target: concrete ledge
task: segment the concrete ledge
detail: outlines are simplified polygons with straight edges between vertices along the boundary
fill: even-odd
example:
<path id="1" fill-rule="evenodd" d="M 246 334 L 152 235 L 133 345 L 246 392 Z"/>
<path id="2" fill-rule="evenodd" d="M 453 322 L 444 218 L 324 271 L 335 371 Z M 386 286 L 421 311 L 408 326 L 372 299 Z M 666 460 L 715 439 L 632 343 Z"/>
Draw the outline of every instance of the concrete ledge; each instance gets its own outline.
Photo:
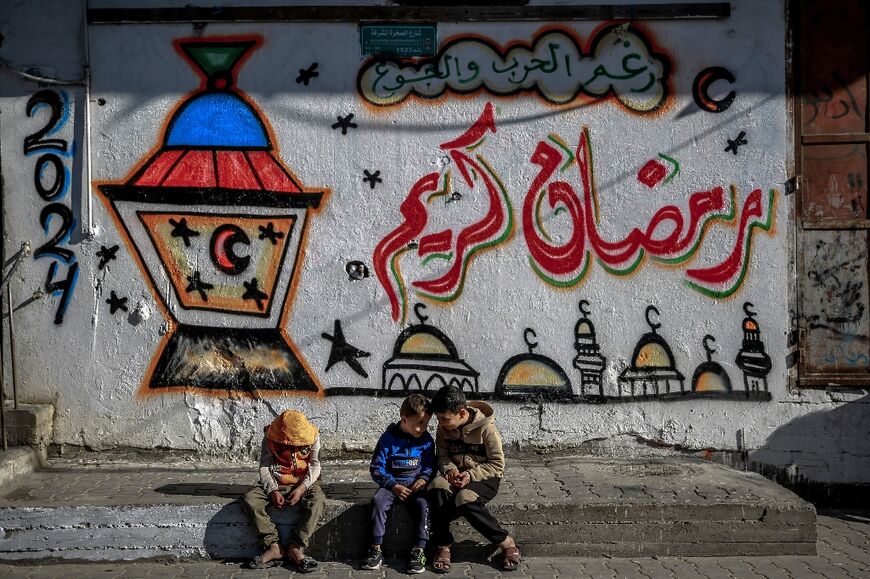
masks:
<path id="1" fill-rule="evenodd" d="M 41 467 L 41 460 L 39 454 L 33 449 L 29 447 L 17 447 L 15 448 L 9 448 L 6 452 L 0 451 L 0 487 L 8 486 L 16 478 L 33 472 Z"/>
<path id="2" fill-rule="evenodd" d="M 667 461 L 635 462 L 626 470 L 626 461 L 582 457 L 510 463 L 500 493 L 490 504 L 491 512 L 510 530 L 528 556 L 639 556 L 662 555 L 699 556 L 815 554 L 816 548 L 815 507 L 761 476 L 707 463 Z M 249 558 L 257 553 L 256 539 L 236 499 L 249 488 L 255 477 L 249 469 L 224 470 L 186 465 L 152 470 L 134 467 L 59 467 L 55 465 L 28 477 L 28 485 L 8 490 L 0 499 L 0 559 L 21 560 L 48 557 L 90 561 L 153 558 Z M 325 560 L 360 559 L 368 546 L 369 501 L 375 489 L 368 476 L 365 462 L 324 465 L 324 491 L 328 498 L 325 515 L 312 541 L 311 555 Z M 406 509 L 395 507 L 384 547 L 387 555 L 405 556 L 414 531 Z M 484 557 L 494 551 L 463 520 L 453 524 L 458 557 Z M 295 511 L 274 511 L 281 535 L 286 537 L 295 522 Z"/>

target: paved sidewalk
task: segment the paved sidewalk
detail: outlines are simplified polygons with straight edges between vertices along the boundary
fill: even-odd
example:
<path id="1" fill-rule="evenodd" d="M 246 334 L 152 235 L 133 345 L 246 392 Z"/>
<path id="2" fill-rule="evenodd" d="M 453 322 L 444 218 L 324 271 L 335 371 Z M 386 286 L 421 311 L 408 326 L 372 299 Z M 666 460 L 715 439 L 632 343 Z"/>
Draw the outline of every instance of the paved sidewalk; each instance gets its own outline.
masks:
<path id="1" fill-rule="evenodd" d="M 820 513 L 818 520 L 818 554 L 814 556 L 613 558 L 551 558 L 539 557 L 526 559 L 518 571 L 504 574 L 486 562 L 457 562 L 447 578 L 467 577 L 481 579 L 502 577 L 547 579 L 589 577 L 596 578 L 697 579 L 760 578 L 769 579 L 836 578 L 859 579 L 870 577 L 870 511 L 829 511 Z M 247 570 L 238 562 L 203 561 L 163 563 L 147 562 L 97 564 L 52 564 L 48 561 L 38 565 L 22 564 L 12 565 L 0 563 L 0 576 L 13 578 L 156 578 L 226 578 L 288 577 L 293 574 L 286 568 L 275 568 L 265 571 Z M 357 570 L 347 563 L 329 562 L 308 577 L 371 579 L 405 577 L 400 563 L 389 563 L 390 567 L 378 572 Z M 420 577 L 437 577 L 433 572 L 428 571 Z"/>

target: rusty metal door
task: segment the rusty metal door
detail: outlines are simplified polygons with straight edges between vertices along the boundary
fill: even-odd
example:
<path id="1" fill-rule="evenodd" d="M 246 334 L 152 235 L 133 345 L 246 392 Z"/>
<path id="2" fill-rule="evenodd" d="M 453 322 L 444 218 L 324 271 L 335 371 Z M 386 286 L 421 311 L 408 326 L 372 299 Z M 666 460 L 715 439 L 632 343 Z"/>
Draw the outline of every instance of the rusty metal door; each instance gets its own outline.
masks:
<path id="1" fill-rule="evenodd" d="M 870 384 L 870 279 L 868 273 L 870 218 L 868 211 L 868 148 L 870 144 L 870 126 L 868 122 L 868 73 L 870 69 L 870 3 L 863 0 L 799 0 L 792 3 L 795 38 L 793 54 L 797 73 L 797 101 L 795 105 L 799 183 L 797 210 L 797 282 L 800 336 L 799 384 L 809 386 L 829 386 Z"/>

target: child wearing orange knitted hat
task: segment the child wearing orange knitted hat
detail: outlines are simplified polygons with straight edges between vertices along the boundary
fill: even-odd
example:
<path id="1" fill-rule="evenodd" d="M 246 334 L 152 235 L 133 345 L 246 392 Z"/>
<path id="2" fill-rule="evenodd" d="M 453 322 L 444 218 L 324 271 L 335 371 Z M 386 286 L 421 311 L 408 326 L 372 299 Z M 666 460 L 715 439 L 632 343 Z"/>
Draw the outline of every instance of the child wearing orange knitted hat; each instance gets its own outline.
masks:
<path id="1" fill-rule="evenodd" d="M 308 573 L 317 570 L 318 563 L 304 552 L 324 510 L 325 500 L 319 481 L 321 468 L 319 458 L 320 442 L 319 431 L 301 411 L 287 410 L 273 420 L 264 430 L 259 471 L 261 484 L 248 492 L 243 499 L 243 507 L 258 535 L 264 552 L 254 558 L 250 566 L 254 568 L 267 568 L 281 564 L 281 560 L 286 556 L 294 570 L 301 573 Z M 291 507 L 300 509 L 300 516 L 292 532 L 286 550 L 280 545 L 277 528 L 266 509 L 269 504 L 278 509 Z"/>

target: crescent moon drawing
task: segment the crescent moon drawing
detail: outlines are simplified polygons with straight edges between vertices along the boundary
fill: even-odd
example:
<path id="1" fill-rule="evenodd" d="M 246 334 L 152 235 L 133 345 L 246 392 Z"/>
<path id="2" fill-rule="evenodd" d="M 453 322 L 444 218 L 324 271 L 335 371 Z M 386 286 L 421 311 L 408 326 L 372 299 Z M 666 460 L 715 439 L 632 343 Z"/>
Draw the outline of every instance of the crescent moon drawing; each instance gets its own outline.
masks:
<path id="1" fill-rule="evenodd" d="M 216 228 L 211 238 L 210 245 L 210 253 L 212 261 L 217 268 L 230 275 L 238 275 L 247 269 L 251 260 L 251 256 L 240 256 L 233 251 L 236 244 L 251 245 L 250 238 L 239 226 L 231 224 L 225 224 Z"/>
<path id="2" fill-rule="evenodd" d="M 693 98 L 698 107 L 706 111 L 714 113 L 721 113 L 731 106 L 736 96 L 736 92 L 732 90 L 725 96 L 721 99 L 716 100 L 709 96 L 709 88 L 716 81 L 721 80 L 725 80 L 730 83 L 734 83 L 736 79 L 732 73 L 723 67 L 715 66 L 702 70 L 695 78 L 692 89 Z"/>

